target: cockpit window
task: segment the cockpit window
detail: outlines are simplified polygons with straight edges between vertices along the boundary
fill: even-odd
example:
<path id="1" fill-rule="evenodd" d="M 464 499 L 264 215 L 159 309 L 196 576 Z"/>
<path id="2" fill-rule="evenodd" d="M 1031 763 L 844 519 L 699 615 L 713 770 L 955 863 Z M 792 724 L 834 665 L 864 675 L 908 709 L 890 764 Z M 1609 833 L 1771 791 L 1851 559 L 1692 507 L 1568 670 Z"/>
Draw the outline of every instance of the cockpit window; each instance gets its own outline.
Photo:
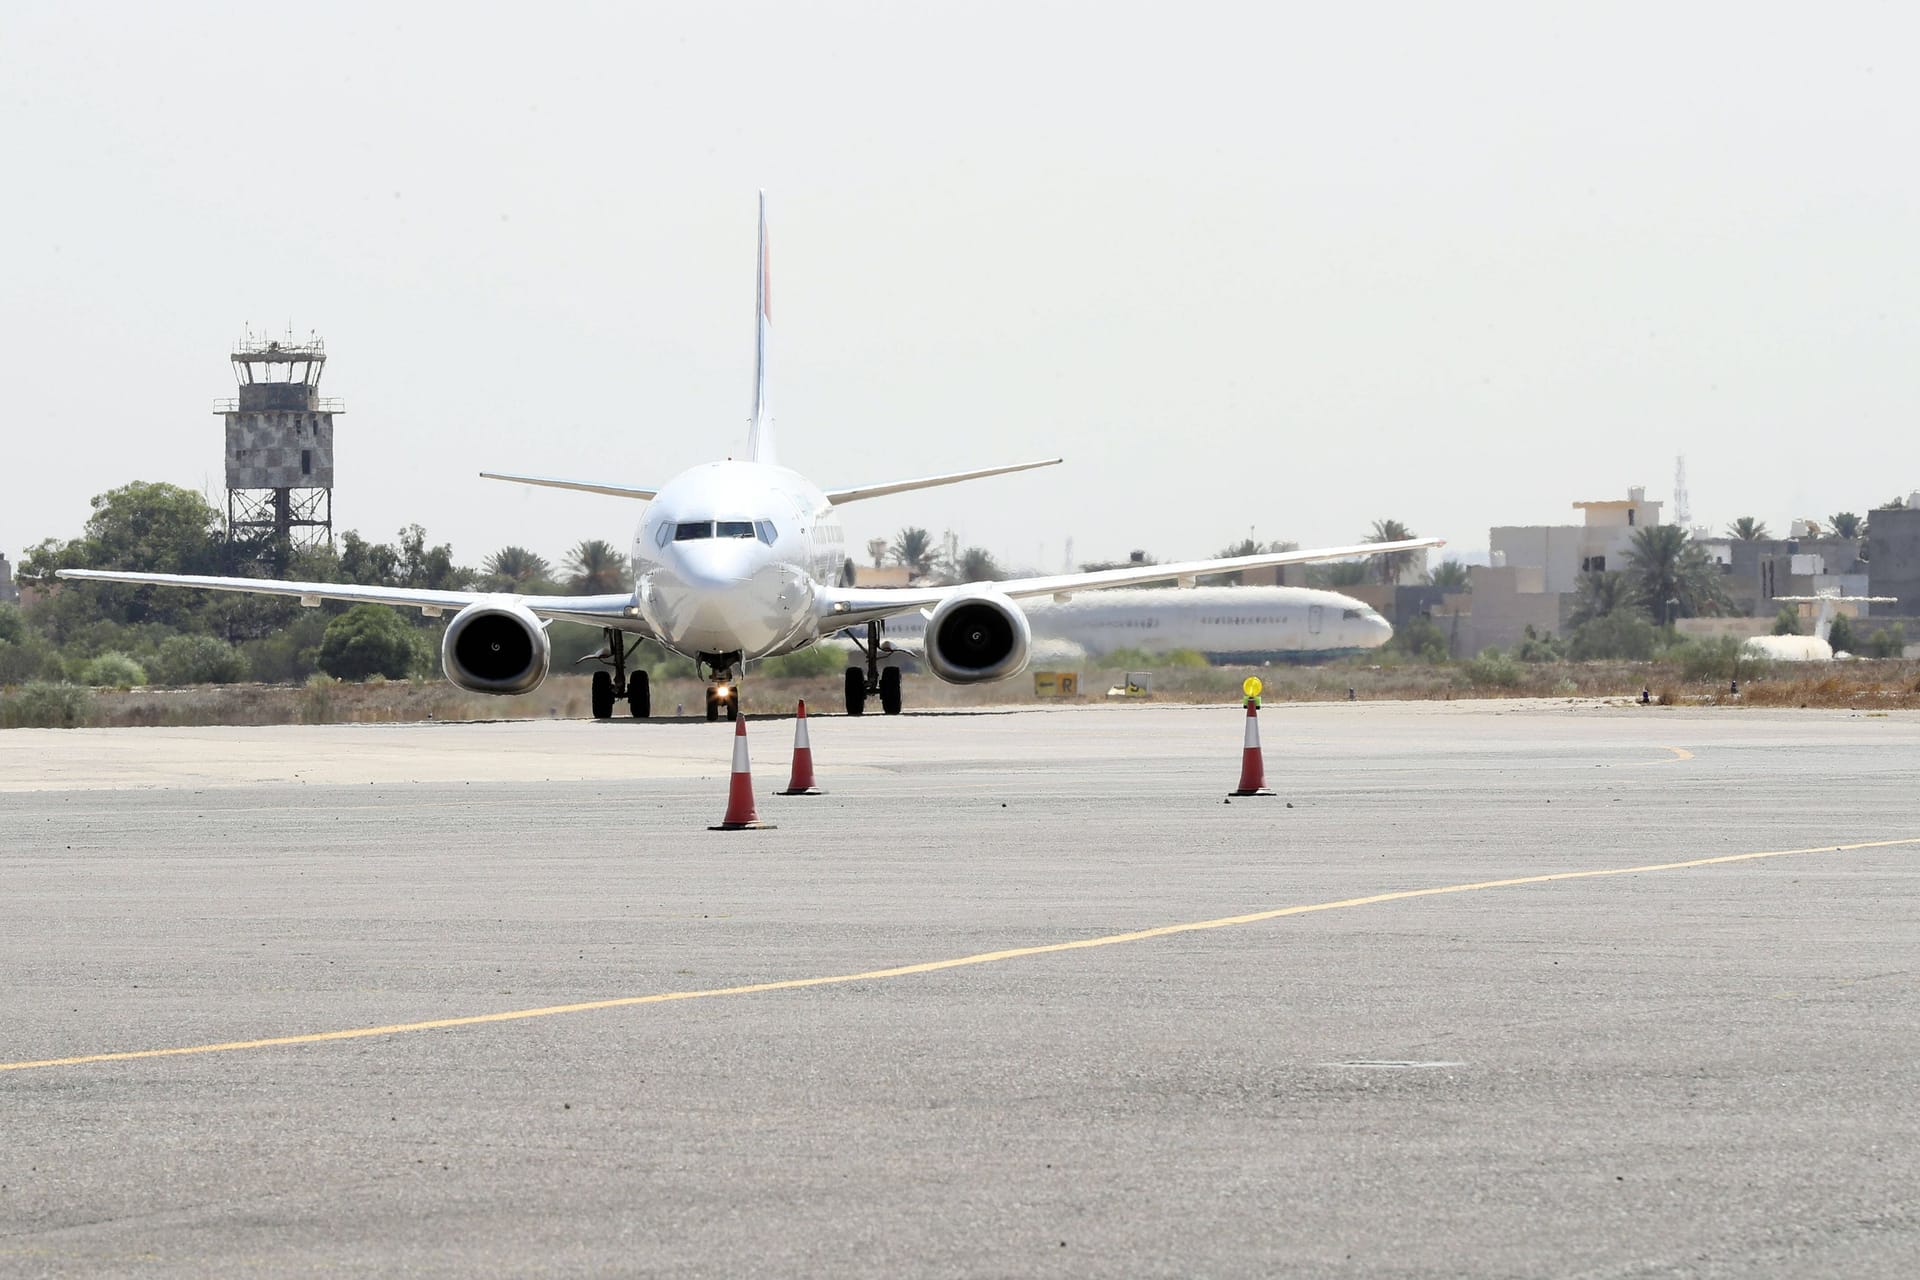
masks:
<path id="1" fill-rule="evenodd" d="M 1364 612 L 1359 609 L 1344 609 L 1342 616 L 1343 620 L 1357 620 L 1364 617 Z"/>
<path id="2" fill-rule="evenodd" d="M 714 527 L 711 521 L 700 521 L 698 522 L 681 522 L 675 526 L 674 541 L 689 541 L 714 537 Z"/>
<path id="3" fill-rule="evenodd" d="M 775 545 L 776 533 L 773 523 L 769 520 L 755 521 L 755 529 L 759 540 L 769 546 Z"/>
<path id="4" fill-rule="evenodd" d="M 756 536 L 753 521 L 737 520 L 722 520 L 717 523 L 717 536 L 723 538 L 752 538 Z"/>

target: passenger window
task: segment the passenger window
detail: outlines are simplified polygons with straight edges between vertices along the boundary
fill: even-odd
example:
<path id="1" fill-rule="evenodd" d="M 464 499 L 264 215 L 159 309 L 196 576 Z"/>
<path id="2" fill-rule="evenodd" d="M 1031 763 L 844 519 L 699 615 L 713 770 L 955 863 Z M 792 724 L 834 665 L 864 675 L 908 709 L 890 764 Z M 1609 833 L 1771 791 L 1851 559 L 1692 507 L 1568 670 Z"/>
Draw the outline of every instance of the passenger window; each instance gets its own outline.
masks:
<path id="1" fill-rule="evenodd" d="M 717 526 L 717 536 L 723 538 L 752 538 L 756 536 L 752 521 L 718 521 Z"/>
<path id="2" fill-rule="evenodd" d="M 713 537 L 713 522 L 682 522 L 675 526 L 674 541 L 687 541 Z"/>

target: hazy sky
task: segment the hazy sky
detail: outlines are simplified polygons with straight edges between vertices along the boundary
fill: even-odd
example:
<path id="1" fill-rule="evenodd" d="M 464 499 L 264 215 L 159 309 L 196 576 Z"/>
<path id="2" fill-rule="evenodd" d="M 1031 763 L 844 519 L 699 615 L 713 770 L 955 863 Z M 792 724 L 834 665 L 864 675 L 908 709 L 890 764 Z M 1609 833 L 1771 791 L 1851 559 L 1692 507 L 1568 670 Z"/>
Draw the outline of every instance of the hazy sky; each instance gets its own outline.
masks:
<path id="1" fill-rule="evenodd" d="M 217 398 L 234 394 L 226 353 L 244 328 L 321 332 L 332 357 L 323 391 L 340 398 L 336 524 L 382 539 L 415 520 L 469 564 L 510 542 L 556 557 L 584 536 L 629 542 L 637 503 L 521 490 L 476 478 L 482 467 L 651 484 L 739 446 L 750 404 L 755 189 L 770 193 L 776 305 L 772 391 L 785 461 L 830 487 L 1065 454 L 1066 467 L 847 508 L 855 543 L 914 522 L 1044 568 L 1144 548 L 1163 558 L 1207 554 L 1240 537 L 1348 543 L 1382 516 L 1481 549 L 1488 525 L 1574 521 L 1573 500 L 1670 491 L 1675 453 L 1687 454 L 1696 521 L 1821 516 L 1920 488 L 1920 27 L 1909 5 L 903 5 L 71 5 L 10 0 L 0 18 L 0 361 L 7 428 L 0 468 L 0 550 L 79 533 L 92 494 L 140 478 L 224 491 Z"/>

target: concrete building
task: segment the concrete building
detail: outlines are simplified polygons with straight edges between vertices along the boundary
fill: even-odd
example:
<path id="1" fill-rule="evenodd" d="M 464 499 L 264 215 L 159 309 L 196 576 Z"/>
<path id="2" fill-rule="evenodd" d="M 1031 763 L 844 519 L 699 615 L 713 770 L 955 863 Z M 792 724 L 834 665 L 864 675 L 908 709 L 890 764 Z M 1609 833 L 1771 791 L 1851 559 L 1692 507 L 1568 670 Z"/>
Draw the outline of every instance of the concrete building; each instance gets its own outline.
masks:
<path id="1" fill-rule="evenodd" d="M 1869 555 L 1868 574 L 1869 594 L 1897 597 L 1897 604 L 1874 606 L 1874 613 L 1879 616 L 1920 617 L 1920 493 L 1914 493 L 1905 508 L 1886 508 L 1872 511 L 1868 518 L 1869 536 L 1867 540 Z"/>
<path id="2" fill-rule="evenodd" d="M 1536 567 L 1544 570 L 1541 592 L 1566 593 L 1576 590 L 1580 573 L 1623 569 L 1637 529 L 1660 523 L 1661 502 L 1646 500 L 1644 487 L 1632 487 L 1625 500 L 1585 501 L 1572 504 L 1586 515 L 1582 524 L 1553 526 L 1496 526 L 1489 531 L 1493 567 Z M 1480 578 L 1475 572 L 1475 592 Z"/>

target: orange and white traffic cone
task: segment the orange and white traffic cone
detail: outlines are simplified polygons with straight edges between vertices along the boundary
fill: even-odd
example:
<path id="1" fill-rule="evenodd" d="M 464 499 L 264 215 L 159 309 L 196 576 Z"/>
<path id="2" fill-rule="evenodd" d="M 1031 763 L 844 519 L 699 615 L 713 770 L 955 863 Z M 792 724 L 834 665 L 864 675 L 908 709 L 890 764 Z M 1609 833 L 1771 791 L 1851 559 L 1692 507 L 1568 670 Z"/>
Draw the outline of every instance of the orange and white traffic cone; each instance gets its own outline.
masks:
<path id="1" fill-rule="evenodd" d="M 796 719 L 795 741 L 789 787 L 777 794 L 785 796 L 808 795 L 818 795 L 822 793 L 815 783 L 805 705 L 804 700 L 799 700 Z"/>
<path id="2" fill-rule="evenodd" d="M 774 825 L 758 819 L 753 797 L 746 734 L 746 719 L 737 719 L 727 811 L 722 822 L 708 830 L 770 829 Z"/>
<path id="3" fill-rule="evenodd" d="M 1256 701 L 1250 697 L 1245 701 L 1247 714 L 1244 741 L 1242 770 L 1238 789 L 1229 793 L 1229 797 L 1272 796 L 1273 792 L 1266 788 L 1264 780 L 1264 761 L 1259 737 Z"/>

